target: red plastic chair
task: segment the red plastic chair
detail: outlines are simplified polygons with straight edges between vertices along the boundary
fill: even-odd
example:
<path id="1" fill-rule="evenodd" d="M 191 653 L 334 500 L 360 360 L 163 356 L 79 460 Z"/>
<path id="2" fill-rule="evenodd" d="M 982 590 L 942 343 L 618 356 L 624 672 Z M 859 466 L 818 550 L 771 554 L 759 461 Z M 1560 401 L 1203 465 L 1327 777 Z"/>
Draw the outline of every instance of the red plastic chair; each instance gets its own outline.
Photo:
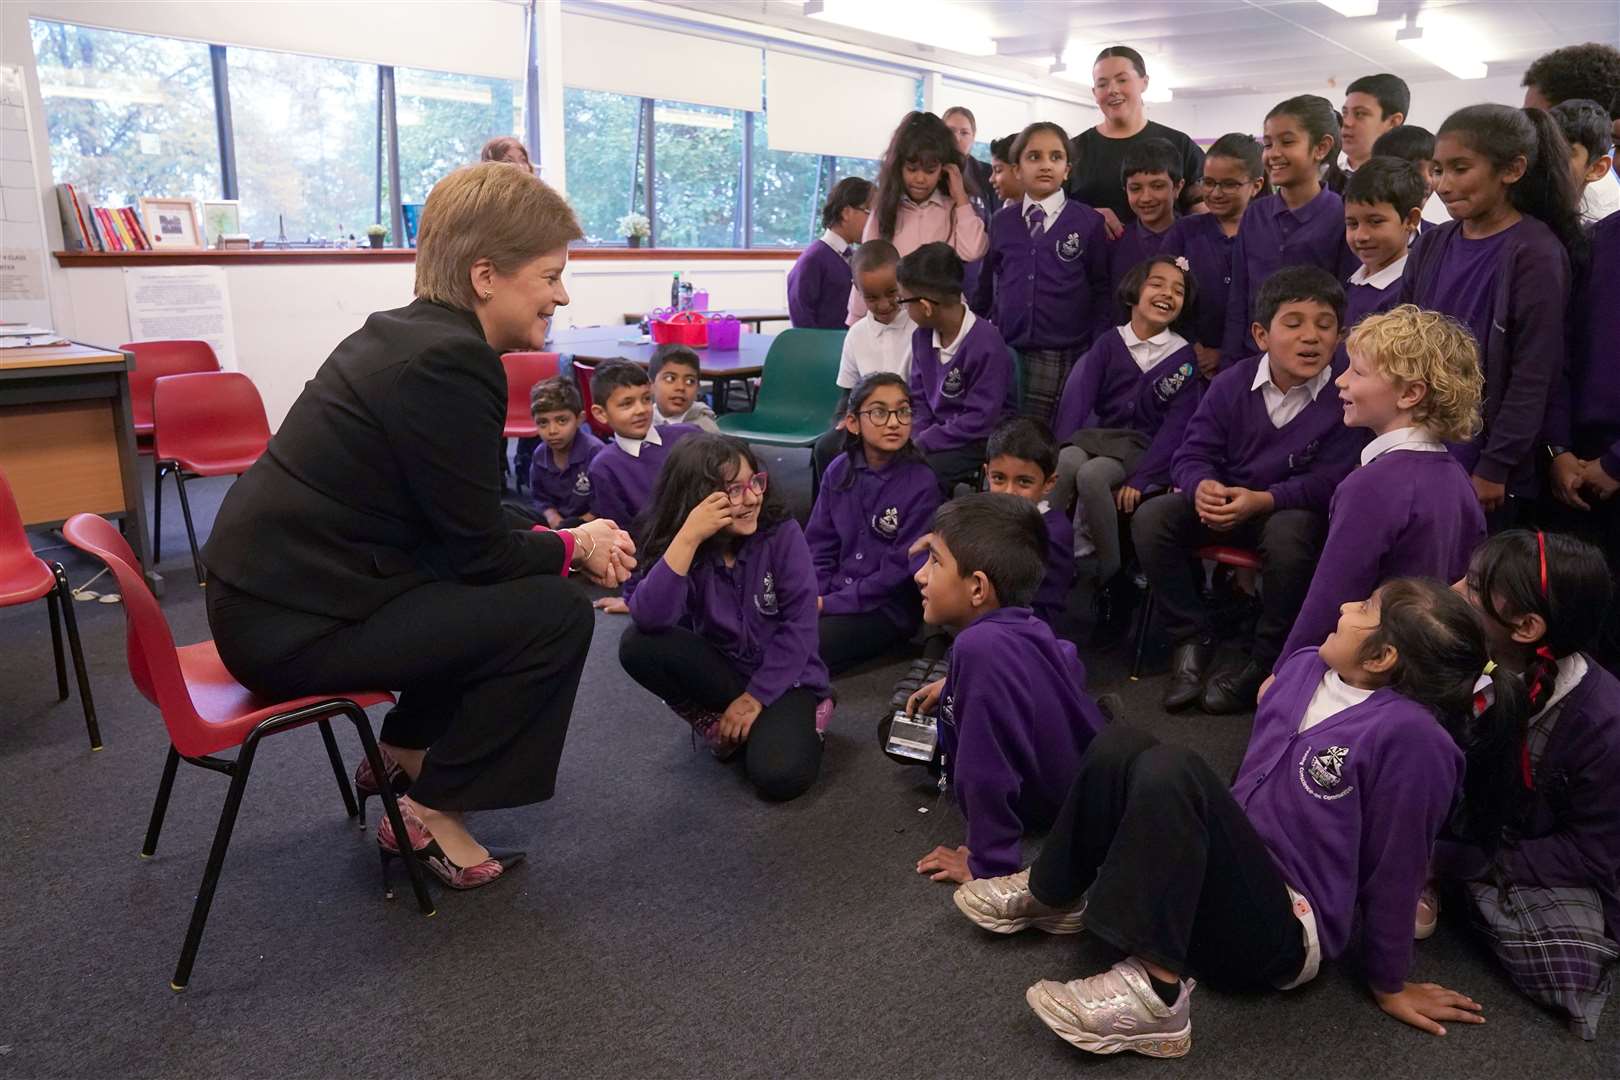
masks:
<path id="1" fill-rule="evenodd" d="M 62 645 L 61 619 L 65 618 L 70 649 L 92 750 L 100 750 L 102 746 L 78 631 L 71 590 L 63 567 L 58 563 L 47 563 L 35 555 L 26 536 L 18 507 L 8 480 L 0 472 L 0 607 L 21 605 L 45 598 L 48 605 L 59 700 L 66 700 L 69 694 Z"/>
<path id="2" fill-rule="evenodd" d="M 203 476 L 241 475 L 261 456 L 271 435 L 262 401 L 250 378 L 238 372 L 208 372 L 166 376 L 157 380 L 153 389 L 153 416 L 160 422 L 155 435 L 155 468 L 153 542 L 154 565 L 160 558 L 161 534 L 162 480 L 169 472 L 175 475 L 198 583 L 203 583 L 205 578 L 184 481 Z"/>
<path id="3" fill-rule="evenodd" d="M 135 364 L 129 375 L 132 412 L 139 450 L 151 449 L 155 426 L 153 416 L 153 383 L 160 377 L 185 373 L 220 371 L 220 363 L 211 346 L 206 341 L 190 340 L 159 340 L 122 344 L 121 350 L 135 353 Z"/>
<path id="4" fill-rule="evenodd" d="M 256 750 L 265 737 L 317 722 L 349 816 L 357 819 L 359 812 L 328 720 L 336 715 L 352 721 L 374 776 L 387 775 L 364 708 L 394 700 L 386 691 L 307 696 L 278 702 L 256 697 L 228 674 L 212 641 L 176 647 L 169 625 L 140 572 L 133 552 L 115 527 L 99 515 L 79 514 L 68 520 L 62 530 L 70 544 L 101 559 L 117 579 L 126 611 L 128 665 L 137 690 L 160 709 L 171 742 L 141 855 L 153 857 L 180 759 L 231 778 L 171 988 L 181 991 L 189 981 Z M 419 906 L 426 916 L 434 913 L 421 867 L 407 843 L 401 850 Z M 407 836 L 396 799 L 386 783 L 380 796 L 397 837 Z M 231 761 L 213 755 L 232 748 L 240 748 Z"/>
<path id="5" fill-rule="evenodd" d="M 1259 552 L 1255 550 L 1218 545 L 1209 545 L 1197 549 L 1195 555 L 1202 562 L 1212 562 L 1230 567 L 1259 571 L 1264 564 Z M 1153 613 L 1153 594 L 1150 586 L 1147 592 L 1137 636 L 1133 665 L 1130 674 L 1130 679 L 1134 681 L 1139 679 L 1148 635 Z"/>
<path id="6" fill-rule="evenodd" d="M 538 437 L 539 432 L 533 420 L 530 404 L 530 397 L 533 386 L 540 381 L 556 377 L 560 369 L 560 354 L 540 352 L 508 352 L 501 357 L 507 380 L 508 394 L 508 405 L 504 436 L 509 437 Z"/>
<path id="7" fill-rule="evenodd" d="M 581 398 L 584 414 L 591 429 L 600 439 L 611 439 L 613 432 L 609 426 L 597 420 L 592 412 L 593 400 L 590 387 L 591 380 L 597 366 L 575 359 L 572 363 L 572 367 Z"/>

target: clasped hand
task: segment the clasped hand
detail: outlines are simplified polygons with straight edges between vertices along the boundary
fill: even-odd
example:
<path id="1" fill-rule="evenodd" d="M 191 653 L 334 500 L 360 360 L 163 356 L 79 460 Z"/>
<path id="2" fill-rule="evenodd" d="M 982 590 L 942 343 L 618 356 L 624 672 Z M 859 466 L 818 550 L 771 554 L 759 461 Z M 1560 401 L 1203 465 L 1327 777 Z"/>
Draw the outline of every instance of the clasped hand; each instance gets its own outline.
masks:
<path id="1" fill-rule="evenodd" d="M 1257 515 L 1270 512 L 1275 506 L 1273 497 L 1267 492 L 1226 485 L 1212 479 L 1205 479 L 1199 483 L 1194 495 L 1195 510 L 1203 524 L 1216 531 L 1226 531 Z"/>
<path id="2" fill-rule="evenodd" d="M 573 569 L 584 574 L 594 584 L 609 588 L 616 588 L 628 579 L 636 566 L 635 545 L 629 534 L 620 528 L 611 520 L 598 518 L 568 530 L 575 540 Z"/>

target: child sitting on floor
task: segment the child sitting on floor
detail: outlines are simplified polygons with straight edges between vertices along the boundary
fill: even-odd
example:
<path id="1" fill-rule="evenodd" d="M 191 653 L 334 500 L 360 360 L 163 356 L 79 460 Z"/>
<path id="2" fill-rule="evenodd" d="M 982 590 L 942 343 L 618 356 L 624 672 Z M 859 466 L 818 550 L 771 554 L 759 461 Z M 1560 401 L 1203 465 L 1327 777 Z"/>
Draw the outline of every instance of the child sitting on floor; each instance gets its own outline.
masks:
<path id="1" fill-rule="evenodd" d="M 700 429 L 683 423 L 654 424 L 655 409 L 651 380 L 637 364 L 616 359 L 598 367 L 591 378 L 592 413 L 598 422 L 607 425 L 613 432 L 612 440 L 593 458 L 588 473 L 592 494 L 591 511 L 596 517 L 607 518 L 633 533 L 633 523 L 641 515 L 665 457 L 678 441 Z"/>
<path id="2" fill-rule="evenodd" d="M 714 411 L 701 397 L 700 359 L 697 353 L 687 346 L 666 344 L 655 349 L 648 366 L 648 375 L 652 382 L 655 407 L 654 424 L 660 426 L 675 424 L 693 425 L 713 434 L 719 430 Z"/>
<path id="3" fill-rule="evenodd" d="M 928 559 L 917 575 L 928 622 L 960 627 L 946 677 L 919 690 L 906 705 L 909 714 L 938 712 L 938 735 L 944 773 L 966 820 L 967 845 L 936 848 L 921 859 L 916 869 L 938 881 L 958 882 L 1011 872 L 1021 865 L 1020 839 L 1027 832 L 1046 827 L 1054 818 L 1087 745 L 1106 721 L 1085 687 L 1085 671 L 1072 645 L 1057 638 L 1028 608 L 1044 572 L 1045 528 L 1031 501 L 1003 494 L 985 493 L 960 497 L 941 508 L 926 539 Z"/>
<path id="4" fill-rule="evenodd" d="M 544 448 L 535 454 L 531 460 L 529 481 L 532 500 L 547 525 L 554 529 L 576 526 L 590 519 L 591 487 L 587 466 L 605 446 L 583 422 L 583 405 L 579 391 L 572 378 L 559 377 L 537 382 L 531 391 L 531 412 Z"/>
<path id="5" fill-rule="evenodd" d="M 1062 622 L 1075 572 L 1073 532 L 1067 512 L 1050 500 L 1059 456 L 1050 432 L 1042 422 L 1026 417 L 1017 417 L 1004 423 L 993 432 L 987 444 L 986 486 L 990 492 L 1012 494 L 1034 503 L 1041 513 L 1048 540 L 1044 575 L 1031 605 L 1035 615 L 1057 631 L 1068 628 Z"/>

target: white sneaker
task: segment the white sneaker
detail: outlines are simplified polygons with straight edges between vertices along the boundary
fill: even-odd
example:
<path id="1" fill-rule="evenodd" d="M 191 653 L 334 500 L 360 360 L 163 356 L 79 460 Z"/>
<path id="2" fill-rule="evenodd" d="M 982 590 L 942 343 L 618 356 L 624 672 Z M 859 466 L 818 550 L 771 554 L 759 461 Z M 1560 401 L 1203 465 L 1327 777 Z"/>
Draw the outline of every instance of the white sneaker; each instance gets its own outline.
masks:
<path id="1" fill-rule="evenodd" d="M 1185 1056 L 1191 1047 L 1190 994 L 1196 982 L 1183 978 L 1176 1004 L 1167 1007 L 1154 989 L 1146 971 L 1134 956 L 1097 975 L 1064 983 L 1045 980 L 1030 987 L 1025 998 L 1037 1016 L 1065 1041 L 1094 1054 L 1113 1054 L 1127 1049 L 1150 1057 L 1167 1058 Z"/>
<path id="2" fill-rule="evenodd" d="M 952 896 L 959 910 L 978 926 L 996 933 L 1011 934 L 1032 926 L 1052 934 L 1074 934 L 1083 930 L 1083 903 L 1073 910 L 1049 907 L 1036 899 L 1029 886 L 1029 872 L 1027 868 L 1012 875 L 987 879 L 975 879 L 960 886 Z"/>
<path id="3" fill-rule="evenodd" d="M 1439 896 L 1432 885 L 1425 885 L 1421 891 L 1415 916 L 1414 933 L 1414 940 L 1424 940 L 1433 935 L 1437 927 L 1441 906 Z"/>

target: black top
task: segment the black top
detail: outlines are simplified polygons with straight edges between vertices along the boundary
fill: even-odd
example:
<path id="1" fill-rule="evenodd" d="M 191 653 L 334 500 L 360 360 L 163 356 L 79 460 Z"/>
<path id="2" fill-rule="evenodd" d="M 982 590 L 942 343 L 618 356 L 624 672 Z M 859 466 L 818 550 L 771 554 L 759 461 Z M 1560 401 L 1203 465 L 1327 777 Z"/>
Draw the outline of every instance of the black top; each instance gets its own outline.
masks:
<path id="1" fill-rule="evenodd" d="M 1122 223 L 1128 224 L 1136 220 L 1127 203 L 1121 171 L 1125 153 L 1132 145 L 1150 138 L 1164 139 L 1178 150 L 1183 161 L 1183 177 L 1189 185 L 1201 180 L 1204 152 L 1185 133 L 1150 120 L 1141 132 L 1127 138 L 1110 138 L 1102 135 L 1092 126 L 1074 137 L 1074 161 L 1065 190 L 1067 195 L 1093 207 L 1112 209 Z M 1184 201 L 1179 208 L 1185 213 L 1188 204 Z"/>
<path id="2" fill-rule="evenodd" d="M 486 342 L 475 316 L 419 299 L 404 308 L 374 314 L 336 348 L 295 402 L 264 454 L 231 488 L 222 503 L 202 558 L 211 575 L 240 591 L 291 609 L 358 622 L 404 591 L 438 579 L 482 585 L 562 570 L 565 543 L 555 534 L 513 530 L 502 508 L 499 464 L 506 412 L 507 387 L 499 355 Z"/>

